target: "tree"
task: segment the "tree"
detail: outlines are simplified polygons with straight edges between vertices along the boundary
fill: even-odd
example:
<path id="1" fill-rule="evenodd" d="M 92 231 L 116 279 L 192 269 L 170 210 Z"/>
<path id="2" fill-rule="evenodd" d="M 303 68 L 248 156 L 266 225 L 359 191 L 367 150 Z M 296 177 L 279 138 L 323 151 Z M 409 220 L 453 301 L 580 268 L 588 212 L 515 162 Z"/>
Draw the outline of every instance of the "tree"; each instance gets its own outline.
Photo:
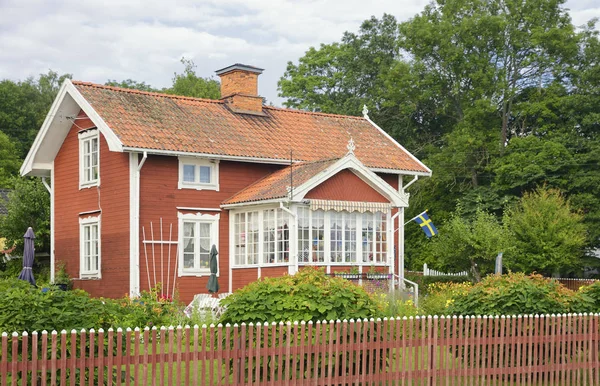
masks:
<path id="1" fill-rule="evenodd" d="M 12 188 L 13 179 L 18 173 L 21 162 L 19 158 L 16 146 L 12 143 L 10 138 L 7 135 L 0 131 L 0 188 Z"/>
<path id="2" fill-rule="evenodd" d="M 0 81 L 0 130 L 10 137 L 18 152 L 20 158 L 24 158 L 45 118 L 48 111 L 58 92 L 60 86 L 66 78 L 72 78 L 69 74 L 59 76 L 56 72 L 50 70 L 47 74 L 42 74 L 36 79 L 31 77 L 23 81 L 15 82 L 8 80 Z"/>
<path id="3" fill-rule="evenodd" d="M 476 281 L 480 281 L 483 275 L 494 272 L 494 262 L 499 252 L 507 252 L 510 248 L 510 236 L 504 227 L 500 224 L 495 216 L 479 209 L 472 220 L 464 217 L 460 207 L 451 216 L 449 220 L 440 227 L 438 235 L 432 238 L 430 242 L 426 247 L 426 252 L 429 262 L 440 269 L 457 272 L 462 271 L 471 271 Z"/>
<path id="4" fill-rule="evenodd" d="M 581 214 L 573 211 L 568 200 L 556 189 L 542 187 L 530 192 L 525 193 L 519 203 L 505 212 L 504 223 L 511 233 L 515 248 L 514 252 L 508 256 L 505 262 L 509 269 L 528 273 L 535 272 L 541 273 L 547 276 L 556 275 L 577 269 L 581 266 L 581 259 L 586 242 L 586 230 Z"/>
<path id="5" fill-rule="evenodd" d="M 181 62 L 184 66 L 184 70 L 182 74 L 174 73 L 173 84 L 171 88 L 162 90 L 168 94 L 171 94 L 198 98 L 217 99 L 221 98 L 220 91 L 220 83 L 215 79 L 199 77 L 195 72 L 196 67 L 193 61 L 182 57 Z"/>
<path id="6" fill-rule="evenodd" d="M 49 194 L 39 178 L 15 178 L 13 183 L 15 188 L 9 193 L 7 206 L 8 214 L 0 217 L 0 235 L 6 238 L 6 245 L 17 245 L 17 253 L 22 252 L 23 246 L 23 237 L 28 227 L 32 227 L 36 235 L 35 246 L 37 251 L 50 251 L 50 199 Z"/>
<path id="7" fill-rule="evenodd" d="M 127 79 L 120 82 L 113 80 L 108 80 L 104 85 L 110 86 L 137 90 L 141 91 L 152 92 L 161 92 L 161 90 L 155 88 L 148 84 L 130 79 Z"/>
<path id="8" fill-rule="evenodd" d="M 362 111 L 363 104 L 367 104 L 372 111 L 377 112 L 383 102 L 381 93 L 384 89 L 385 75 L 395 65 L 398 55 L 397 38 L 398 34 L 396 18 L 385 13 L 380 20 L 374 17 L 363 22 L 358 33 L 344 32 L 341 43 L 323 44 L 317 49 L 312 46 L 299 61 L 298 65 L 288 62 L 286 71 L 278 83 L 279 95 L 287 98 L 285 105 L 289 107 L 340 114 L 357 115 Z"/>

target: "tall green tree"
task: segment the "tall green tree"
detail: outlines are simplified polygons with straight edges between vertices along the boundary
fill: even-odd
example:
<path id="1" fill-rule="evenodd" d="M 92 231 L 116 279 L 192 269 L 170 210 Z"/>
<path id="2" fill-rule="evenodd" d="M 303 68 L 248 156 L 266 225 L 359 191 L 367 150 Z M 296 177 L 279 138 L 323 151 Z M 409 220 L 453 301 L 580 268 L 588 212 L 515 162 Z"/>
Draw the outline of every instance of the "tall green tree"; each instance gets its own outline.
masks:
<path id="1" fill-rule="evenodd" d="M 167 94 L 171 94 L 191 97 L 211 99 L 218 99 L 221 97 L 220 92 L 220 84 L 217 80 L 210 78 L 204 78 L 197 75 L 195 71 L 196 66 L 192 60 L 184 58 L 182 58 L 181 62 L 184 66 L 183 73 L 176 73 L 174 74 L 172 87 L 164 90 Z"/>
<path id="2" fill-rule="evenodd" d="M 0 188 L 12 188 L 13 182 L 13 177 L 18 174 L 21 161 L 18 153 L 17 148 L 7 135 L 0 131 Z"/>
<path id="3" fill-rule="evenodd" d="M 509 269 L 528 273 L 535 272 L 541 273 L 547 276 L 572 273 L 581 268 L 584 249 L 586 242 L 586 228 L 583 222 L 583 217 L 580 213 L 573 211 L 569 202 L 558 190 L 541 187 L 532 192 L 527 192 L 517 205 L 507 211 L 504 217 L 504 223 L 511 233 L 515 251 L 507 256 L 505 263 Z"/>
<path id="4" fill-rule="evenodd" d="M 20 157 L 24 158 L 32 144 L 64 79 L 72 77 L 68 74 L 62 75 L 50 70 L 47 74 L 42 74 L 37 78 L 30 77 L 25 80 L 16 82 L 8 80 L 0 80 L 0 130 L 10 137 L 13 143 L 17 148 Z"/>
<path id="5" fill-rule="evenodd" d="M 50 251 L 50 201 L 49 194 L 39 178 L 20 178 L 16 177 L 14 183 L 14 189 L 9 193 L 7 207 L 8 211 L 7 215 L 0 216 L 0 235 L 6 239 L 6 246 L 17 245 L 17 253 L 22 252 L 23 244 L 23 236 L 28 227 L 32 227 L 36 235 L 35 244 L 36 250 L 41 251 Z"/>
<path id="6" fill-rule="evenodd" d="M 110 86 L 137 90 L 141 91 L 154 92 L 160 92 L 161 90 L 155 88 L 148 84 L 143 81 L 138 81 L 130 79 L 127 79 L 119 82 L 115 80 L 108 80 L 104 85 Z"/>
<path id="7" fill-rule="evenodd" d="M 483 275 L 493 273 L 496 256 L 501 252 L 507 252 L 511 247 L 510 235 L 494 215 L 478 209 L 473 219 L 466 218 L 459 207 L 451 216 L 449 220 L 440 227 L 438 235 L 432 238 L 425 248 L 428 262 L 436 268 L 451 272 L 467 271 L 472 273 L 476 281 L 480 281 Z"/>

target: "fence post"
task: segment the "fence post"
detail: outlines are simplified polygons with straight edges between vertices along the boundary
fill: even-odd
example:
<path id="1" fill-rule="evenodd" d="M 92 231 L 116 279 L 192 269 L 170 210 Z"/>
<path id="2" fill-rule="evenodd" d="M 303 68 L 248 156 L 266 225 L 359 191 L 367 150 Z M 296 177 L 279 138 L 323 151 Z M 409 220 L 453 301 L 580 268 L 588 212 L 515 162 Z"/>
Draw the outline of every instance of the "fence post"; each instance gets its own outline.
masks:
<path id="1" fill-rule="evenodd" d="M 423 266 L 423 276 L 429 276 L 429 272 L 428 268 L 427 263 L 424 263 Z"/>

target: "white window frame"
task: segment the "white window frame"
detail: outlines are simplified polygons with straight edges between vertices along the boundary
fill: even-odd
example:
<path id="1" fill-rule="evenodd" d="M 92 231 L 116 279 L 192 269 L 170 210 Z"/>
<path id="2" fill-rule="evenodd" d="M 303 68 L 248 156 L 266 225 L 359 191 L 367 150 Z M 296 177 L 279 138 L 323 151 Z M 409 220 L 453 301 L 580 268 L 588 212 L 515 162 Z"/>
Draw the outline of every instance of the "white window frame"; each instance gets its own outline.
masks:
<path id="1" fill-rule="evenodd" d="M 300 254 L 304 252 L 299 248 L 298 235 L 298 229 L 296 232 L 294 241 L 298 247 L 297 256 L 298 264 L 304 266 L 346 266 L 350 265 L 371 266 L 386 266 L 390 264 L 389 261 L 393 247 L 390 241 L 390 226 L 391 212 L 383 212 L 386 227 L 385 233 L 386 237 L 385 243 L 386 247 L 386 252 L 376 252 L 376 237 L 375 226 L 372 231 L 373 240 L 370 247 L 373 258 L 371 261 L 363 259 L 363 244 L 362 235 L 363 215 L 366 214 L 372 216 L 375 225 L 375 213 L 381 214 L 382 212 L 364 212 L 366 213 L 353 212 L 349 213 L 356 213 L 356 225 L 355 230 L 356 234 L 355 247 L 355 261 L 346 261 L 345 239 L 344 230 L 342 234 L 344 241 L 342 249 L 344 262 L 336 262 L 332 261 L 331 250 L 331 218 L 330 214 L 334 211 L 324 211 L 325 228 L 324 241 L 324 262 L 315 261 L 313 254 L 314 250 L 313 233 L 313 215 L 314 211 L 305 206 L 299 206 L 298 209 L 303 208 L 308 209 L 309 219 L 309 235 L 310 239 L 309 246 L 309 261 L 299 261 Z M 376 253 L 381 255 L 383 261 L 375 261 Z"/>
<path id="2" fill-rule="evenodd" d="M 78 133 L 79 143 L 79 189 L 87 188 L 95 186 L 99 186 L 100 182 L 100 142 L 99 133 L 98 129 L 91 129 Z M 85 176 L 86 176 L 85 170 L 84 161 L 86 155 L 84 151 L 86 142 L 91 142 L 95 139 L 97 142 L 97 165 L 98 171 L 97 178 L 95 179 L 86 180 Z"/>
<path id="3" fill-rule="evenodd" d="M 279 207 L 270 206 L 270 207 L 249 208 L 246 210 L 230 211 L 231 263 L 232 268 L 272 267 L 293 265 L 292 252 L 292 228 L 293 217 L 286 213 Z M 268 252 L 265 247 L 267 243 L 265 239 L 265 212 L 274 210 L 274 215 L 273 219 L 274 225 L 274 261 L 270 262 L 265 259 Z M 248 263 L 250 252 L 249 225 L 248 214 L 251 213 L 255 216 L 258 228 L 258 246 L 256 263 Z M 243 244 L 237 245 L 238 241 L 236 236 L 236 225 L 238 225 L 238 216 L 244 215 L 244 220 L 242 229 L 244 234 L 242 238 L 244 240 Z M 287 218 L 288 225 L 287 240 L 280 237 L 279 226 L 283 221 L 283 215 Z M 244 244 L 244 249 L 241 255 L 243 263 L 237 263 L 238 253 L 237 247 Z M 286 252 L 280 250 L 281 243 L 287 243 L 288 247 L 287 254 L 287 261 L 283 261 Z M 285 232 L 280 232 L 282 236 Z"/>
<path id="4" fill-rule="evenodd" d="M 211 225 L 211 248 L 214 243 L 219 249 L 219 226 L 220 214 L 211 215 L 198 213 L 192 214 L 178 212 L 178 228 L 179 234 L 178 239 L 179 247 L 178 276 L 195 276 L 197 277 L 210 275 L 210 268 L 184 269 L 184 245 L 183 241 L 184 233 L 184 222 L 207 223 Z M 217 271 L 217 276 L 219 276 L 219 268 Z M 199 249 L 197 249 L 195 253 L 199 253 Z M 217 255 L 217 261 L 219 261 L 219 255 Z M 197 232 L 197 237 L 200 237 Z"/>
<path id="5" fill-rule="evenodd" d="M 219 161 L 199 158 L 178 157 L 178 175 L 178 189 L 212 190 L 219 191 Z M 195 182 L 184 182 L 184 165 L 193 165 L 195 168 Z M 211 173 L 211 183 L 200 183 L 200 166 L 210 167 Z"/>
<path id="6" fill-rule="evenodd" d="M 101 240 L 101 216 L 88 216 L 90 217 L 81 218 L 79 219 L 80 229 L 80 236 L 79 240 L 80 248 L 80 279 L 87 279 L 94 278 L 101 279 L 101 261 L 102 263 L 101 255 L 102 257 L 101 248 L 102 243 Z M 85 263 L 85 242 L 86 244 L 85 235 L 85 229 L 96 224 L 98 231 L 98 258 L 97 256 L 98 264 L 98 269 L 94 270 L 84 271 Z"/>

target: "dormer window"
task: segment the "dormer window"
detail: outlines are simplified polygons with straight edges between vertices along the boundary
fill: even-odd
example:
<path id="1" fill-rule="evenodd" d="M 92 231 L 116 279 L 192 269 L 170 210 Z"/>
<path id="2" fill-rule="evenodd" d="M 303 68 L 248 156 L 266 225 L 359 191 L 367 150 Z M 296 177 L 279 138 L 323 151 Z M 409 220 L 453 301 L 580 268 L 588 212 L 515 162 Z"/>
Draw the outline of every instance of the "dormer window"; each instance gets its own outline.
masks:
<path id="1" fill-rule="evenodd" d="M 79 133 L 79 162 L 80 188 L 84 188 L 99 185 L 99 137 L 97 128 Z"/>
<path id="2" fill-rule="evenodd" d="M 190 158 L 179 158 L 179 180 L 178 189 L 219 190 L 218 171 L 218 161 Z"/>

